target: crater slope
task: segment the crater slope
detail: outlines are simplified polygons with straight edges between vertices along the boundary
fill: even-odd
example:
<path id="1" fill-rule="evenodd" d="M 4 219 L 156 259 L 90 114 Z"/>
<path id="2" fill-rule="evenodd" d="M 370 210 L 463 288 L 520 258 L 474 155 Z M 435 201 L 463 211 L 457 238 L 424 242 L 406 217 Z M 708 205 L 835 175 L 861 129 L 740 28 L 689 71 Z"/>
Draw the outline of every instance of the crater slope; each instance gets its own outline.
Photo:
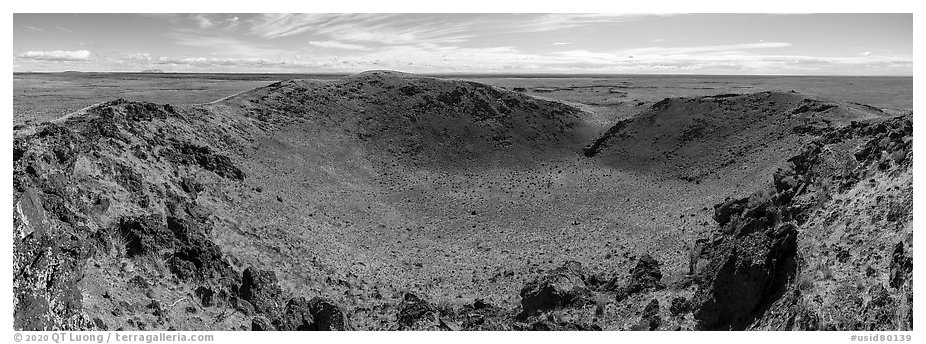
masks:
<path id="1" fill-rule="evenodd" d="M 883 122 L 887 116 L 873 109 L 782 92 L 663 100 L 637 116 L 609 128 L 574 107 L 476 83 L 428 78 L 394 72 L 372 71 L 330 81 L 294 80 L 277 83 L 204 105 L 172 106 L 119 100 L 100 104 L 53 122 L 21 127 L 14 131 L 15 325 L 19 329 L 574 329 L 763 328 L 794 313 L 794 304 L 783 301 L 804 273 L 777 263 L 815 252 L 826 229 L 799 234 L 795 242 L 778 230 L 790 220 L 816 224 L 820 215 L 807 209 L 841 209 L 830 202 L 862 182 L 839 188 L 825 185 L 870 175 L 900 183 L 895 197 L 906 198 L 912 135 L 901 119 Z M 741 277 L 718 267 L 741 258 L 728 250 L 741 244 L 775 251 L 761 273 L 785 277 L 754 280 L 756 300 L 731 310 L 712 306 L 727 296 L 717 282 Z M 787 162 L 813 146 L 833 153 L 832 166 L 845 165 L 839 172 L 810 174 L 809 159 Z M 813 189 L 818 206 L 788 213 L 783 220 L 771 214 Z M 783 179 L 773 172 L 790 166 L 792 179 L 813 180 L 813 187 L 775 189 Z M 756 216 L 745 204 L 767 216 L 747 231 L 769 236 L 749 241 L 731 235 Z M 897 229 L 885 242 L 909 231 L 908 207 L 889 217 Z M 899 276 L 906 276 L 903 258 L 913 247 L 901 245 Z M 871 283 L 886 275 L 879 259 Z M 820 282 L 818 292 L 831 298 L 829 282 Z M 841 260 L 847 271 L 859 261 Z M 891 289 L 885 296 L 904 304 Z"/>

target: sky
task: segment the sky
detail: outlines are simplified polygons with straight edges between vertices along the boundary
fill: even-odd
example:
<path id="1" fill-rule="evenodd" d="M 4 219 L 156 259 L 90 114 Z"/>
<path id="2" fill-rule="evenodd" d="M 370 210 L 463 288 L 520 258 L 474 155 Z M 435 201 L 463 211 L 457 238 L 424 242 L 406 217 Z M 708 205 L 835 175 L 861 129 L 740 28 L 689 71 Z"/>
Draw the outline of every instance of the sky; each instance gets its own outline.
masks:
<path id="1" fill-rule="evenodd" d="M 346 73 L 383 69 L 420 73 L 522 73 L 792 75 L 913 75 L 913 14 L 490 14 L 13 14 L 13 71 L 137 71 L 157 69 L 167 72 Z"/>

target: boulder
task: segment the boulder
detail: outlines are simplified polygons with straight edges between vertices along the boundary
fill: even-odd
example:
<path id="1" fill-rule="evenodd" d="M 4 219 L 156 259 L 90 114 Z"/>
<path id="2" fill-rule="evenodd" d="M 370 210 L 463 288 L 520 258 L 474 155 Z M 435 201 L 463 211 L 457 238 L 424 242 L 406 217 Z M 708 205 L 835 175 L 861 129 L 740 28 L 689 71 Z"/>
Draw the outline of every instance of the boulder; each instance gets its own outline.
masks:
<path id="1" fill-rule="evenodd" d="M 700 329 L 714 330 L 719 329 L 743 329 L 755 319 L 770 302 L 775 300 L 784 290 L 796 271 L 795 264 L 797 231 L 796 227 L 790 224 L 780 226 L 750 233 L 744 236 L 727 235 L 711 246 L 708 256 L 709 262 L 700 273 L 700 284 L 693 301 L 695 310 L 694 315 Z"/>
<path id="2" fill-rule="evenodd" d="M 622 287 L 618 286 L 618 281 L 616 277 L 604 287 L 608 290 L 614 290 L 617 292 L 616 299 L 620 301 L 634 294 L 643 292 L 663 289 L 666 286 L 661 282 L 662 276 L 659 262 L 647 254 L 643 254 L 638 260 L 636 265 L 631 269 L 629 278 L 626 285 Z"/>
<path id="3" fill-rule="evenodd" d="M 403 300 L 399 306 L 399 311 L 397 315 L 397 319 L 401 329 L 408 329 L 414 327 L 415 324 L 425 318 L 433 318 L 438 311 L 426 301 L 411 293 L 404 293 Z"/>
<path id="4" fill-rule="evenodd" d="M 678 316 L 690 312 L 692 307 L 691 302 L 684 297 L 676 297 L 672 299 L 671 304 L 669 310 L 673 316 Z"/>
<path id="5" fill-rule="evenodd" d="M 276 328 L 263 316 L 259 316 L 252 319 L 251 330 L 254 331 L 272 331 Z"/>
<path id="6" fill-rule="evenodd" d="M 311 299 L 309 304 L 311 313 L 315 321 L 314 325 L 312 329 L 320 331 L 345 331 L 351 329 L 346 316 L 346 312 L 341 308 L 328 300 L 318 297 Z"/>
<path id="7" fill-rule="evenodd" d="M 892 254 L 892 260 L 889 267 L 889 287 L 897 289 L 904 285 L 906 281 L 912 277 L 913 265 L 913 261 L 912 256 L 905 254 L 905 251 L 903 242 L 898 242 L 895 246 L 894 252 Z"/>
<path id="8" fill-rule="evenodd" d="M 278 319 L 274 320 L 273 323 L 279 331 L 307 331 L 312 330 L 315 324 L 314 318 L 311 311 L 311 303 L 301 296 L 288 301 L 283 312 Z"/>
<path id="9" fill-rule="evenodd" d="M 639 331 L 652 331 L 658 329 L 662 322 L 659 312 L 660 306 L 658 300 L 652 299 L 645 307 L 642 313 L 641 318 L 639 323 L 631 327 L 632 330 Z"/>
<path id="10" fill-rule="evenodd" d="M 581 265 L 577 262 L 568 262 L 564 265 L 528 282 L 520 291 L 522 310 L 522 317 L 530 316 L 546 311 L 568 306 L 590 302 L 591 294 L 585 283 Z"/>
<path id="11" fill-rule="evenodd" d="M 278 309 L 282 290 L 278 284 L 276 276 L 273 271 L 259 270 L 253 267 L 249 267 L 243 272 L 241 285 L 239 289 L 239 296 L 244 300 L 252 304 L 257 312 L 269 314 L 274 314 Z"/>

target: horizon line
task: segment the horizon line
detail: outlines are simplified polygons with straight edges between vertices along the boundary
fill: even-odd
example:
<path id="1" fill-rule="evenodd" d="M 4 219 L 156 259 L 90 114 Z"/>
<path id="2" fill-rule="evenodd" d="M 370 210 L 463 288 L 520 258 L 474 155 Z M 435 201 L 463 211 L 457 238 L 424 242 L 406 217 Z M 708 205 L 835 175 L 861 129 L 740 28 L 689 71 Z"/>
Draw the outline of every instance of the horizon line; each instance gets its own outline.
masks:
<path id="1" fill-rule="evenodd" d="M 545 72 L 521 73 L 487 72 L 470 73 L 466 72 L 435 72 L 415 73 L 392 70 L 385 70 L 427 76 L 471 76 L 475 77 L 492 76 L 537 77 L 560 77 L 615 76 L 708 76 L 712 77 L 735 76 L 780 77 L 891 77 L 912 78 L 914 75 L 886 74 L 867 75 L 851 74 L 696 74 L 674 73 L 595 73 L 591 72 L 583 73 Z M 153 75 L 186 74 L 211 75 L 309 75 L 332 76 L 346 76 L 374 70 L 368 70 L 357 72 L 215 72 L 169 71 L 152 72 L 148 71 L 84 71 L 68 70 L 66 71 L 14 71 L 13 74 L 69 74 L 90 73 L 113 74 L 149 74 Z"/>

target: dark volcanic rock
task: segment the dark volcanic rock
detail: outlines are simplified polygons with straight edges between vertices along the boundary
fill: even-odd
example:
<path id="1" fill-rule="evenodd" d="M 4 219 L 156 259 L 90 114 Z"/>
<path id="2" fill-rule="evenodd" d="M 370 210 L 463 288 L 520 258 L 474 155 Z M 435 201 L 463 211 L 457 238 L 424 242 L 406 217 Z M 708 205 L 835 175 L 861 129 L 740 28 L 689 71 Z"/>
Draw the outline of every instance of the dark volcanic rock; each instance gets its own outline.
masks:
<path id="1" fill-rule="evenodd" d="M 556 322 L 549 319 L 539 319 L 526 327 L 517 328 L 521 330 L 538 331 L 602 331 L 602 329 L 599 325 L 581 322 L 565 321 Z"/>
<path id="2" fill-rule="evenodd" d="M 467 305 L 460 309 L 458 319 L 460 319 L 462 329 L 469 330 L 494 330 L 507 329 L 506 327 L 500 326 L 499 322 L 507 323 L 511 317 L 505 310 L 490 304 L 481 299 L 476 299 L 471 305 Z"/>
<path id="3" fill-rule="evenodd" d="M 238 167 L 234 165 L 230 158 L 213 152 L 209 147 L 201 146 L 187 142 L 178 142 L 173 144 L 173 150 L 166 153 L 167 159 L 181 164 L 190 165 L 197 165 L 222 177 L 235 180 L 242 180 L 247 176 Z"/>
<path id="4" fill-rule="evenodd" d="M 266 318 L 262 316 L 258 316 L 252 320 L 251 329 L 253 331 L 271 331 L 275 329 L 273 325 Z"/>
<path id="5" fill-rule="evenodd" d="M 273 321 L 277 329 L 283 331 L 308 331 L 313 329 L 315 322 L 309 301 L 302 297 L 297 297 L 288 301 L 283 312 L 278 319 Z"/>
<path id="6" fill-rule="evenodd" d="M 282 290 L 278 284 L 276 276 L 273 271 L 260 270 L 250 267 L 243 272 L 241 285 L 239 289 L 239 294 L 242 299 L 252 304 L 257 312 L 269 314 L 274 314 L 278 311 L 280 298 L 282 294 Z"/>
<path id="7" fill-rule="evenodd" d="M 691 311 L 692 306 L 690 301 L 683 297 L 676 297 L 672 299 L 670 307 L 670 312 L 673 316 L 677 316 Z"/>
<path id="8" fill-rule="evenodd" d="M 310 309 L 315 321 L 314 325 L 311 329 L 319 331 L 343 331 L 350 330 L 349 323 L 346 314 L 343 309 L 328 300 L 319 297 L 315 297 L 310 302 Z"/>
<path id="9" fill-rule="evenodd" d="M 774 299 L 774 295 L 780 291 L 789 276 L 793 276 L 794 270 L 793 260 L 796 248 L 796 229 L 790 225 L 784 225 L 775 229 L 762 232 L 755 232 L 745 237 L 726 240 L 714 250 L 711 256 L 711 261 L 703 277 L 706 282 L 699 290 L 696 296 L 697 310 L 695 316 L 700 322 L 700 326 L 707 328 L 727 327 L 740 328 L 744 326 L 756 316 L 762 306 Z"/>
<path id="10" fill-rule="evenodd" d="M 14 309 L 14 328 L 35 331 L 55 329 L 76 330 L 92 328 L 93 323 L 81 315 L 83 296 L 78 286 L 82 278 L 80 268 L 92 254 L 92 248 L 86 243 L 90 241 L 75 236 L 53 239 L 47 235 L 37 238 L 27 238 L 18 244 L 17 260 L 30 262 L 17 267 L 16 281 L 19 285 L 13 287 L 17 297 Z"/>
<path id="11" fill-rule="evenodd" d="M 893 288 L 899 288 L 904 285 L 906 281 L 912 277 L 913 265 L 913 260 L 912 256 L 906 255 L 903 242 L 898 242 L 892 255 L 892 261 L 889 270 L 889 285 Z"/>
<path id="12" fill-rule="evenodd" d="M 662 323 L 662 319 L 659 315 L 660 306 L 658 300 L 652 299 L 645 307 L 642 313 L 640 322 L 638 324 L 631 327 L 632 330 L 641 331 L 650 331 L 657 330 Z"/>
<path id="13" fill-rule="evenodd" d="M 626 285 L 621 287 L 616 276 L 603 287 L 607 290 L 613 290 L 617 292 L 616 297 L 618 301 L 622 300 L 631 295 L 647 291 L 659 290 L 665 287 L 661 281 L 662 275 L 659 262 L 649 255 L 645 254 L 638 259 L 636 266 L 631 269 L 629 279 Z"/>
<path id="14" fill-rule="evenodd" d="M 735 200 L 731 200 L 715 205 L 713 218 L 721 227 L 727 224 L 733 216 L 738 215 L 746 209 L 748 199 L 737 199 Z"/>
<path id="15" fill-rule="evenodd" d="M 214 278 L 220 280 L 229 281 L 236 275 L 223 257 L 220 248 L 209 239 L 199 224 L 179 217 L 168 216 L 165 222 L 159 215 L 150 215 L 134 217 L 123 217 L 118 224 L 118 231 L 126 241 L 126 252 L 129 257 L 133 257 L 145 254 L 166 255 L 168 268 L 181 280 L 202 280 Z"/>
<path id="16" fill-rule="evenodd" d="M 712 247 L 709 256 L 710 262 L 701 272 L 702 281 L 694 300 L 696 310 L 695 317 L 699 322 L 699 329 L 743 329 L 757 317 L 761 315 L 762 309 L 766 307 L 780 295 L 795 272 L 795 262 L 797 230 L 793 225 L 786 224 L 773 228 L 768 228 L 739 237 L 731 235 L 722 239 L 720 243 Z"/>
<path id="17" fill-rule="evenodd" d="M 214 305 L 214 300 L 215 292 L 211 288 L 200 286 L 194 292 L 203 307 L 210 307 Z"/>
<path id="18" fill-rule="evenodd" d="M 529 316 L 541 312 L 568 306 L 589 302 L 591 293 L 585 284 L 581 264 L 574 262 L 567 262 L 565 265 L 536 278 L 527 283 L 520 291 L 522 311 L 522 316 Z"/>
<path id="19" fill-rule="evenodd" d="M 397 315 L 397 319 L 401 329 L 406 329 L 411 328 L 419 321 L 426 318 L 431 317 L 437 314 L 437 310 L 426 301 L 411 293 L 405 293 L 402 302 L 399 306 L 399 310 Z"/>
<path id="20" fill-rule="evenodd" d="M 862 319 L 863 323 L 867 330 L 896 330 L 898 314 L 897 313 L 897 302 L 883 285 L 877 284 L 868 291 L 869 300 L 864 309 Z"/>

